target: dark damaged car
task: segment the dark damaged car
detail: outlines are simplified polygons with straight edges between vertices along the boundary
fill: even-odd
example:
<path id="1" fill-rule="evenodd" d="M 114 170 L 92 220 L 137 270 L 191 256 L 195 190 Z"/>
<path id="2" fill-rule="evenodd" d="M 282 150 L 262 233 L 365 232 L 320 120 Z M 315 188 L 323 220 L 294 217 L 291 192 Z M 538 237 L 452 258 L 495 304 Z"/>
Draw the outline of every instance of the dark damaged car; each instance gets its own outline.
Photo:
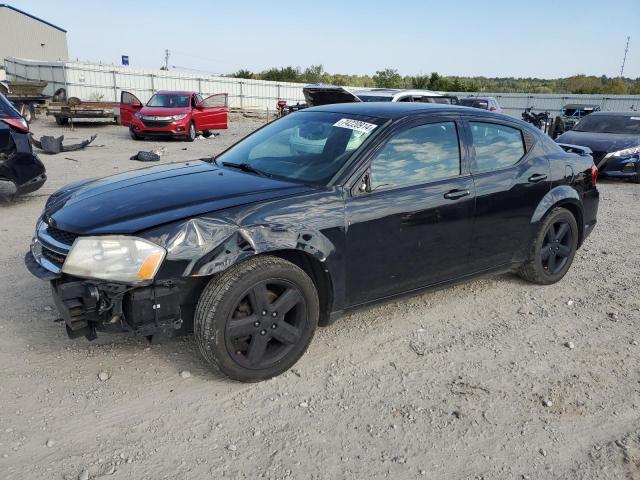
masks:
<path id="1" fill-rule="evenodd" d="M 569 269 L 577 249 L 595 226 L 598 202 L 597 171 L 585 149 L 569 154 L 537 129 L 513 118 L 476 109 L 439 105 L 363 102 L 310 108 L 268 124 L 213 159 L 166 165 L 69 185 L 51 196 L 40 219 L 25 263 L 33 274 L 51 282 L 54 299 L 70 336 L 92 339 L 101 331 L 123 331 L 146 336 L 173 329 L 193 330 L 201 353 L 211 366 L 236 380 L 253 381 L 269 378 L 290 368 L 307 349 L 317 325 L 328 325 L 350 309 L 495 272 L 515 271 L 529 281 L 545 285 L 559 281 Z"/>
<path id="2" fill-rule="evenodd" d="M 585 146 L 592 150 L 594 159 L 601 176 L 626 179 L 636 183 L 640 183 L 640 112 L 595 112 L 581 119 L 572 130 L 561 135 L 555 140 L 559 142 Z"/>
<path id="3" fill-rule="evenodd" d="M 29 126 L 25 120 L 4 96 L 0 93 L 0 198 L 9 198 L 17 194 L 24 194 L 38 190 L 47 180 L 45 166 L 33 152 L 32 146 L 29 137 Z"/>

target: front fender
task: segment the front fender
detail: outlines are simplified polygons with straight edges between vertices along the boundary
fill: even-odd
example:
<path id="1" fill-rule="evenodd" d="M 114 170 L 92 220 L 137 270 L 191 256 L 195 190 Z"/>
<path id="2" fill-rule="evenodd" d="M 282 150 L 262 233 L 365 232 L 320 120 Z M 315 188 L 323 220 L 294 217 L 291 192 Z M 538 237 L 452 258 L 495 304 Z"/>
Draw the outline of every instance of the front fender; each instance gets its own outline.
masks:
<path id="1" fill-rule="evenodd" d="M 239 225 L 232 216 L 219 215 L 213 218 L 199 217 L 169 226 L 160 234 L 147 236 L 148 239 L 165 247 L 167 251 L 166 262 L 179 266 L 181 276 L 209 276 L 224 270 L 247 257 L 272 251 L 285 250 L 298 250 L 310 255 L 322 262 L 336 249 L 333 243 L 319 231 L 307 228 L 301 225 L 271 224 Z"/>
<path id="2" fill-rule="evenodd" d="M 569 204 L 574 205 L 582 215 L 582 204 L 578 192 L 572 187 L 565 185 L 553 187 L 542 199 L 535 210 L 531 218 L 531 223 L 538 223 L 555 205 Z M 578 220 L 579 227 L 581 227 L 580 222 Z"/>

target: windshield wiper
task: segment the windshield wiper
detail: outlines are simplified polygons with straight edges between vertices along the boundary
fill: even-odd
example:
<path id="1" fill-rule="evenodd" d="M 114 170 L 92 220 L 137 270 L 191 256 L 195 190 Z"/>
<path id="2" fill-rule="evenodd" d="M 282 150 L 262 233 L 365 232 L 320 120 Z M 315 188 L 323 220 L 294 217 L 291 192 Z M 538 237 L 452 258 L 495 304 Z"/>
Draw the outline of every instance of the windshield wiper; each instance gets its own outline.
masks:
<path id="1" fill-rule="evenodd" d="M 262 176 L 271 178 L 271 175 L 267 173 L 257 169 L 251 165 L 247 163 L 239 163 L 239 164 L 231 162 L 222 162 L 221 164 L 226 167 L 235 168 L 247 172 L 253 173 Z"/>

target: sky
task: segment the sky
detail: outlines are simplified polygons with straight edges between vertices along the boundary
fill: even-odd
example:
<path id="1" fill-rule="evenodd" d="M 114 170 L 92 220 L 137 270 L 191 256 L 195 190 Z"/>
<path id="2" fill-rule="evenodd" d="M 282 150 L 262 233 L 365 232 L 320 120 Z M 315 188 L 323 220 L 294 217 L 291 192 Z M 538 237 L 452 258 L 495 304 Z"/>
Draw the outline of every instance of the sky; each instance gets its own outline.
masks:
<path id="1" fill-rule="evenodd" d="M 327 72 L 349 74 L 374 74 L 377 69 L 394 68 L 404 75 L 426 74 L 436 71 L 442 75 L 557 78 L 577 74 L 619 76 L 627 35 L 632 36 L 624 73 L 626 77 L 640 78 L 640 0 L 486 0 L 482 1 L 458 0 L 436 1 L 422 0 L 322 0 L 315 2 L 280 0 L 157 1 L 89 0 L 2 0 L 7 3 L 68 30 L 69 58 L 119 64 L 121 55 L 129 55 L 132 68 L 159 68 L 164 62 L 164 49 L 170 50 L 169 65 L 178 69 L 217 73 L 230 73 L 242 68 L 259 71 L 275 66 L 307 66 L 321 63 Z"/>

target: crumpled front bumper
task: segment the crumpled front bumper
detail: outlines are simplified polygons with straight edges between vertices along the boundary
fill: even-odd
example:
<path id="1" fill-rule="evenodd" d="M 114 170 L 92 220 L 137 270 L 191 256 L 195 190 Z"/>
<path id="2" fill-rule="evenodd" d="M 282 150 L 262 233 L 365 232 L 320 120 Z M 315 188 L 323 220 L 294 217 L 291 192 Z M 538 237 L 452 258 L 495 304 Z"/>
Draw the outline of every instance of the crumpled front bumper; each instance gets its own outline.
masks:
<path id="1" fill-rule="evenodd" d="M 603 177 L 624 178 L 633 178 L 640 174 L 640 156 L 634 154 L 633 156 L 620 158 L 609 158 L 599 171 L 599 175 Z"/>

